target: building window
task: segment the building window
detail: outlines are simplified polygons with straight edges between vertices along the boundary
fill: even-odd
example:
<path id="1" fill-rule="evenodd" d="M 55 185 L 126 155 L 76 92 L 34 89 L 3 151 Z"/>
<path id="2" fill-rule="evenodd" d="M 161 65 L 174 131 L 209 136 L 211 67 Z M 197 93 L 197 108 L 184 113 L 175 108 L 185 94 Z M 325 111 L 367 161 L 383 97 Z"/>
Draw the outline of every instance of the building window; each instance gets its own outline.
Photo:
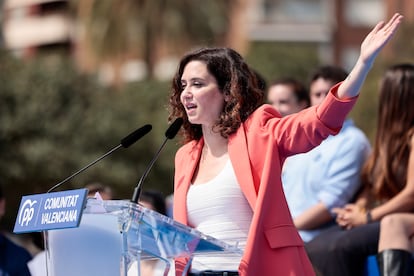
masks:
<path id="1" fill-rule="evenodd" d="M 370 27 L 375 25 L 376 23 L 385 18 L 385 3 L 381 0 L 349 0 L 344 2 L 344 9 L 345 19 L 350 26 L 357 27 Z"/>
<path id="2" fill-rule="evenodd" d="M 271 22 L 296 23 L 314 23 L 327 22 L 330 11 L 330 5 L 328 0 L 263 0 L 263 14 L 266 21 Z"/>

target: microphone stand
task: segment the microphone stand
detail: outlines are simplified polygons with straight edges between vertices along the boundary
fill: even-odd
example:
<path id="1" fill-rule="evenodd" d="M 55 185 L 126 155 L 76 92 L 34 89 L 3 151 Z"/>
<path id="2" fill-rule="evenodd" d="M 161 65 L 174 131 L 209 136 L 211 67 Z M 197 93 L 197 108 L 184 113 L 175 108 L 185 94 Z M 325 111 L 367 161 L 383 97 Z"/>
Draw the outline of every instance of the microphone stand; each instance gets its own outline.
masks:
<path id="1" fill-rule="evenodd" d="M 168 140 L 168 138 L 167 137 L 159 148 L 155 155 L 147 167 L 144 173 L 139 180 L 138 184 L 137 185 L 134 189 L 134 192 L 132 197 L 131 202 L 136 203 L 138 203 L 138 201 L 142 192 L 142 184 L 143 182 L 146 178 L 150 171 L 150 170 L 155 162 L 158 158 L 160 154 L 161 151 Z"/>
<path id="2" fill-rule="evenodd" d="M 127 148 L 133 144 L 138 140 L 147 134 L 152 129 L 152 125 L 147 124 L 131 133 L 127 136 L 122 139 L 120 144 L 117 146 L 113 148 L 108 152 L 94 161 L 90 163 L 86 166 L 82 168 L 65 179 L 61 181 L 48 190 L 47 193 L 51 192 L 74 177 L 88 168 L 101 160 L 120 148 L 121 147 Z"/>
<path id="3" fill-rule="evenodd" d="M 109 155 L 113 152 L 117 150 L 121 147 L 122 147 L 122 144 L 119 144 L 119 145 L 115 147 L 105 154 L 94 161 L 90 163 L 86 166 L 82 168 L 55 185 L 46 192 L 49 193 L 51 192 L 63 184 L 79 174 L 93 165 L 103 159 Z"/>
<path id="4" fill-rule="evenodd" d="M 165 137 L 164 141 L 147 167 L 144 173 L 141 177 L 136 187 L 135 187 L 131 202 L 136 203 L 138 203 L 142 190 L 142 184 L 145 179 L 147 176 L 153 165 L 158 158 L 160 154 L 161 151 L 169 139 L 173 139 L 176 135 L 181 127 L 183 123 L 183 119 L 181 118 L 176 118 L 176 119 L 169 127 L 166 131 L 165 133 Z"/>

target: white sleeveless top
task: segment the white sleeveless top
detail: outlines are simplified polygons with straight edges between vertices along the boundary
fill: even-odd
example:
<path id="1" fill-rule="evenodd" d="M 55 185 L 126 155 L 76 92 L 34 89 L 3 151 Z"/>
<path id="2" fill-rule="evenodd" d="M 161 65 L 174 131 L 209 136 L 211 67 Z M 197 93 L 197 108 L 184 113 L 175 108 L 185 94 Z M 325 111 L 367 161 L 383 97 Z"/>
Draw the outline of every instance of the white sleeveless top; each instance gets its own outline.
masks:
<path id="1" fill-rule="evenodd" d="M 221 172 L 213 179 L 203 184 L 191 185 L 187 197 L 187 207 L 189 224 L 201 232 L 232 245 L 238 245 L 239 248 L 244 249 L 246 244 L 247 237 L 253 213 L 246 199 L 241 190 L 236 178 L 230 159 L 229 159 Z M 195 256 L 192 263 L 192 271 L 195 272 L 205 270 L 220 270 L 237 271 L 241 260 L 241 256 L 227 257 L 221 256 L 213 257 Z"/>

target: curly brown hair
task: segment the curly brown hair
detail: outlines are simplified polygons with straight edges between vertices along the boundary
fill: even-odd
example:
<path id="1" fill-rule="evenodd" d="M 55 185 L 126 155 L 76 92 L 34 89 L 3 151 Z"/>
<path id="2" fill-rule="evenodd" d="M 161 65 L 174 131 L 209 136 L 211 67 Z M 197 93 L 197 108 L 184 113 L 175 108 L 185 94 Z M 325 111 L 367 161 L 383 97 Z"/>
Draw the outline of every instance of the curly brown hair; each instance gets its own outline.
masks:
<path id="1" fill-rule="evenodd" d="M 240 127 L 241 123 L 245 121 L 253 111 L 263 103 L 264 99 L 264 92 L 261 88 L 261 79 L 256 72 L 250 68 L 239 53 L 229 48 L 202 48 L 184 56 L 180 62 L 172 83 L 172 89 L 169 101 L 169 120 L 171 121 L 178 117 L 183 118 L 183 127 L 181 131 L 184 143 L 194 140 L 199 140 L 202 136 L 201 126 L 190 123 L 186 114 L 185 109 L 180 100 L 180 96 L 183 90 L 181 80 L 184 69 L 189 62 L 194 61 L 200 61 L 206 64 L 208 72 L 216 79 L 219 89 L 227 99 L 219 118 L 213 128 L 226 139 Z"/>

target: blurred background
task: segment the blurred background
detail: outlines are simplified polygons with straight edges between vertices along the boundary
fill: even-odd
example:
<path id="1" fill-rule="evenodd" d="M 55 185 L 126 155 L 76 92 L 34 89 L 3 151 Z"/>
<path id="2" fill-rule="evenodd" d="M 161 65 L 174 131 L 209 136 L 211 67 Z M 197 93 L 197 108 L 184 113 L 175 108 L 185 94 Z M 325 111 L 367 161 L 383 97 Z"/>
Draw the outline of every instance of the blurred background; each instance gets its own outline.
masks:
<path id="1" fill-rule="evenodd" d="M 89 182 L 100 182 L 111 187 L 115 198 L 131 198 L 133 189 L 165 137 L 164 133 L 168 125 L 167 108 L 170 83 L 180 57 L 191 49 L 204 46 L 229 46 L 240 52 L 248 62 L 268 83 L 281 76 L 295 76 L 306 83 L 310 72 L 321 64 L 336 64 L 349 70 L 356 60 L 362 39 L 378 21 L 389 18 L 395 11 L 405 15 L 404 22 L 396 36 L 380 55 L 363 88 L 363 93 L 352 115 L 357 126 L 363 129 L 372 142 L 376 124 L 378 79 L 385 67 L 398 62 L 414 62 L 414 1 L 408 0 L 171 0 L 2 0 L 1 5 L 0 64 L 0 178 L 6 194 L 8 210 L 2 224 L 12 230 L 21 197 L 29 194 L 44 193 L 51 187 L 120 143 L 120 139 L 144 124 L 153 124 L 153 130 L 128 149 L 122 149 L 68 182 L 58 190 L 84 187 Z M 167 196 L 172 193 L 174 154 L 180 142 L 176 139 L 168 143 L 144 183 L 144 189 L 157 189 Z"/>

